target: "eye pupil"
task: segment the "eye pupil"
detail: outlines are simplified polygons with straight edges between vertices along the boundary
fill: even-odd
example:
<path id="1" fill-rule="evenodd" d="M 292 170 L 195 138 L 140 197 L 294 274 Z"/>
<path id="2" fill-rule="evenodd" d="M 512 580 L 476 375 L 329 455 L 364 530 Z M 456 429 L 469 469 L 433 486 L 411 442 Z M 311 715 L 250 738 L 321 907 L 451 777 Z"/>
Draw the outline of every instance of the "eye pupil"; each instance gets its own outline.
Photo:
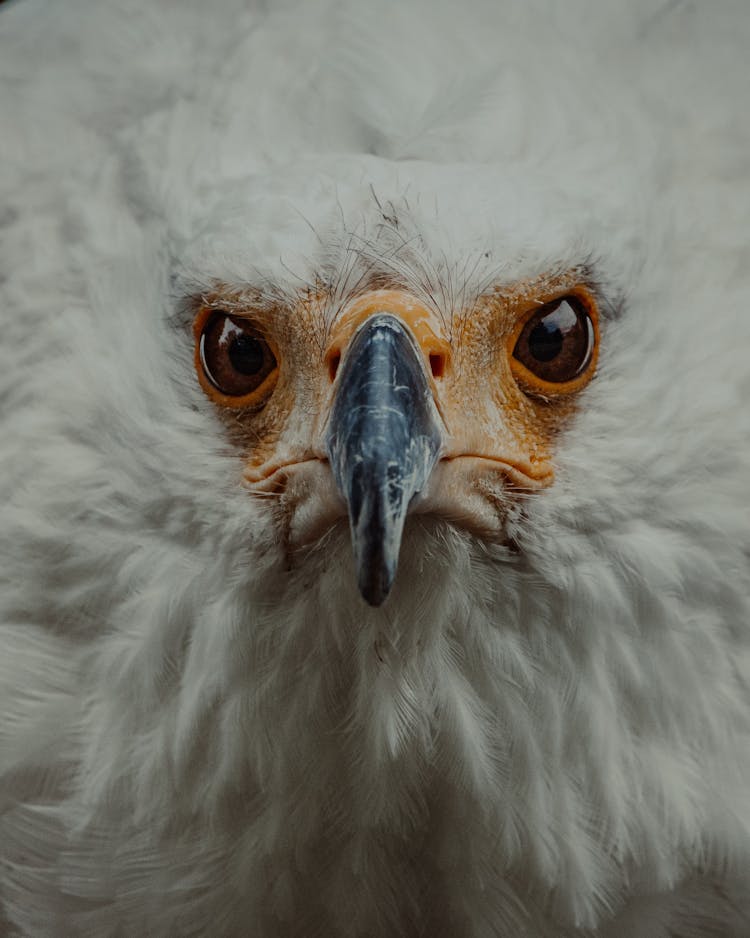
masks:
<path id="1" fill-rule="evenodd" d="M 242 375 L 250 376 L 258 374 L 264 365 L 264 348 L 256 338 L 244 335 L 237 335 L 228 348 L 228 356 L 233 368 Z"/>
<path id="2" fill-rule="evenodd" d="M 542 321 L 533 328 L 529 335 L 528 344 L 529 350 L 534 359 L 540 362 L 550 362 L 562 352 L 564 339 L 563 334 L 555 324 Z"/>

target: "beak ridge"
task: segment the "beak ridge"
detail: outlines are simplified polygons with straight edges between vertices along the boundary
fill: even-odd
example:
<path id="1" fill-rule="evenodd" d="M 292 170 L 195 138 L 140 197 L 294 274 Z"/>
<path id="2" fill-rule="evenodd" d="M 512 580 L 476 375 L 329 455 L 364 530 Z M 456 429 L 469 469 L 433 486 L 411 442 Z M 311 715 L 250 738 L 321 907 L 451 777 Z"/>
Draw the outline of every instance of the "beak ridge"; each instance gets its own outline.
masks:
<path id="1" fill-rule="evenodd" d="M 356 332 L 339 371 L 338 382 L 326 438 L 326 449 L 337 486 L 347 503 L 359 591 L 368 604 L 379 607 L 387 598 L 395 579 L 404 524 L 409 505 L 425 485 L 440 454 L 442 435 L 436 408 L 420 350 L 408 330 L 397 317 L 386 312 L 373 314 Z"/>

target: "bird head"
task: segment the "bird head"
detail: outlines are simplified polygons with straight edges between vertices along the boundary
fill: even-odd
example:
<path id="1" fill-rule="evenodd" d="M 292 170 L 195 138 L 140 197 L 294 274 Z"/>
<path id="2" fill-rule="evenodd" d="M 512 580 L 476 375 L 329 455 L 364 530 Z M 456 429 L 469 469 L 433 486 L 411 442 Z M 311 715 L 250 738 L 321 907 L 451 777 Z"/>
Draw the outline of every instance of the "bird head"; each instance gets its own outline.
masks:
<path id="1" fill-rule="evenodd" d="M 489 289 L 467 309 L 443 310 L 435 299 L 392 286 L 363 290 L 339 303 L 325 290 L 299 292 L 286 310 L 253 295 L 220 290 L 204 299 L 194 321 L 196 371 L 202 388 L 219 409 L 228 410 L 247 457 L 244 478 L 249 494 L 279 497 L 286 548 L 297 552 L 319 540 L 344 515 L 348 515 L 358 585 L 363 598 L 374 607 L 384 602 L 394 582 L 406 515 L 432 515 L 464 527 L 481 537 L 506 541 L 504 518 L 515 491 L 524 495 L 550 485 L 553 478 L 552 454 L 555 436 L 571 413 L 576 397 L 595 373 L 599 319 L 595 300 L 580 270 Z"/>

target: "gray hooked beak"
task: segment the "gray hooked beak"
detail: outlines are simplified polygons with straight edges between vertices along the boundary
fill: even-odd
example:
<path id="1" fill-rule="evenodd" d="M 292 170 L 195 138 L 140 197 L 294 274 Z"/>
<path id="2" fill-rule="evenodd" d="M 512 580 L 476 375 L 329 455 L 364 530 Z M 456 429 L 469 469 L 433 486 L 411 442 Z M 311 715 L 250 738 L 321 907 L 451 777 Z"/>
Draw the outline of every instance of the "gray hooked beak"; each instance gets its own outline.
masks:
<path id="1" fill-rule="evenodd" d="M 327 451 L 335 481 L 347 504 L 359 590 L 367 604 L 380 606 L 389 594 L 395 578 L 405 517 L 411 501 L 423 489 L 439 456 L 442 436 L 438 417 L 421 354 L 406 327 L 392 314 L 378 313 L 369 318 L 356 332 L 341 366 L 326 441 Z"/>

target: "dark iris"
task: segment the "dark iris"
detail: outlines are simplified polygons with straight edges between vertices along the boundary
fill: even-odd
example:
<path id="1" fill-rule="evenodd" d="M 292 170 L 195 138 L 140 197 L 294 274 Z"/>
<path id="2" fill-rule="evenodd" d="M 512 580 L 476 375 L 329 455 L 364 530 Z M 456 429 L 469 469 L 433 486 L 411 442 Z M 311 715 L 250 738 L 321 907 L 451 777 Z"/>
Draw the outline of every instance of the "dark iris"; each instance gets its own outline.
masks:
<path id="1" fill-rule="evenodd" d="M 555 384 L 569 382 L 582 373 L 591 362 L 594 350 L 595 334 L 592 320 L 583 303 L 575 295 L 558 299 L 539 308 L 528 319 L 514 347 L 513 355 L 531 374 L 544 381 Z"/>
<path id="2" fill-rule="evenodd" d="M 245 375 L 256 375 L 263 367 L 265 358 L 264 347 L 257 338 L 245 335 L 237 335 L 229 346 L 228 356 L 232 366 L 239 373 Z"/>

